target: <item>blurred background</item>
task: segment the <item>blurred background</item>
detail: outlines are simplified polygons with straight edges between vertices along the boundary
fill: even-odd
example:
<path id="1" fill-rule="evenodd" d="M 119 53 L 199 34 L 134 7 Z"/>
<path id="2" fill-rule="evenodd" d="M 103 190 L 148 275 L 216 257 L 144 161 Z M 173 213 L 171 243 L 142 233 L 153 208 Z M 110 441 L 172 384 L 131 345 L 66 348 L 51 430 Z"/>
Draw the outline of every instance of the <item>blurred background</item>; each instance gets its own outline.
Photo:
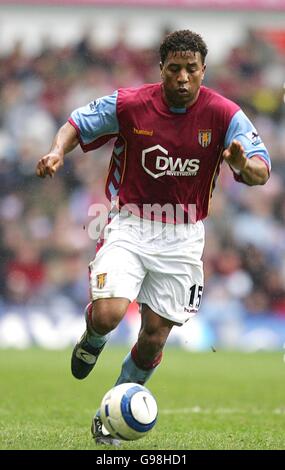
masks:
<path id="1" fill-rule="evenodd" d="M 87 212 L 93 203 L 109 204 L 104 195 L 104 182 L 112 150 L 112 144 L 84 155 L 79 148 L 67 157 L 65 167 L 52 179 L 41 180 L 35 176 L 35 164 L 49 149 L 57 129 L 66 122 L 72 110 L 123 86 L 139 86 L 144 83 L 159 81 L 159 44 L 166 33 L 178 29 L 191 29 L 203 35 L 209 47 L 205 85 L 213 88 L 239 104 L 256 125 L 270 153 L 273 167 L 271 177 L 266 186 L 252 188 L 236 183 L 228 169 L 224 167 L 213 195 L 210 215 L 206 222 L 206 245 L 204 254 L 205 290 L 199 315 L 184 326 L 173 331 L 169 342 L 191 350 L 208 350 L 212 347 L 238 349 L 249 351 L 281 349 L 285 340 L 285 184 L 285 4 L 284 0 L 184 0 L 64 1 L 0 1 L 0 341 L 0 347 L 24 348 L 33 345 L 49 348 L 63 348 L 74 343 L 84 329 L 83 310 L 89 298 L 88 264 L 94 257 L 96 241 L 89 238 L 88 227 L 93 218 Z M 133 302 L 125 319 L 113 334 L 112 342 L 134 342 L 140 322 L 137 305 Z"/>

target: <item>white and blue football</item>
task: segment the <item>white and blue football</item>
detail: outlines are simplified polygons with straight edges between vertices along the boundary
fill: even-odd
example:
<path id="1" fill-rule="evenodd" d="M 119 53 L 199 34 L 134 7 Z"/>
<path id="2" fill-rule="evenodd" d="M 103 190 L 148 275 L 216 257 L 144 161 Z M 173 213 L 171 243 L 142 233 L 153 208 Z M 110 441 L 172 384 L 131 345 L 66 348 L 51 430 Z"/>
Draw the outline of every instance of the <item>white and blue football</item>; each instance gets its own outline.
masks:
<path id="1" fill-rule="evenodd" d="M 102 400 L 100 408 L 100 416 L 103 424 L 108 431 L 113 437 L 124 440 L 136 440 L 145 436 L 154 426 L 157 420 L 158 410 L 155 398 L 147 388 L 141 385 L 134 383 L 125 383 L 114 387 L 105 394 Z"/>

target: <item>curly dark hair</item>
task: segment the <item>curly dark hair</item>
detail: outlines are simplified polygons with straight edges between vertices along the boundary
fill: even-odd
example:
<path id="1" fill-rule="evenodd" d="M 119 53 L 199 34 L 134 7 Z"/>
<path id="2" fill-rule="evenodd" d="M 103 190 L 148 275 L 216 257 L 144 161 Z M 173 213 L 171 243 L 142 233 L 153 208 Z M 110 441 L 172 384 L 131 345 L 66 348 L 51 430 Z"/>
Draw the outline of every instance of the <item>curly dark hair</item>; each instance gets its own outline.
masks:
<path id="1" fill-rule="evenodd" d="M 208 50 L 207 46 L 203 39 L 200 35 L 189 30 L 180 30 L 169 34 L 165 37 L 160 46 L 160 58 L 163 65 L 169 52 L 188 51 L 196 52 L 200 52 L 203 65 L 205 60 Z"/>

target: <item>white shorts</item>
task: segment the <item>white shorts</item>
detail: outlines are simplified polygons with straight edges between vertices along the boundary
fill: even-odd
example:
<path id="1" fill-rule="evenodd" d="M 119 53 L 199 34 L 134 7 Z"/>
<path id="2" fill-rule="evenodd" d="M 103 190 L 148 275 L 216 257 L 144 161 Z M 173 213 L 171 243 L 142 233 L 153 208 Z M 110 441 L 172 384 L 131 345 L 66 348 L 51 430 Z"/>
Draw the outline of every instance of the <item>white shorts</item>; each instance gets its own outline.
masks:
<path id="1" fill-rule="evenodd" d="M 201 220 L 194 224 L 168 224 L 142 219 L 133 215 L 126 217 L 118 213 L 104 229 L 104 243 L 89 266 L 90 272 L 90 286 L 91 300 L 103 298 L 121 297 L 129 299 L 131 302 L 136 299 L 139 304 L 146 304 L 157 314 L 173 322 L 180 324 L 184 323 L 197 312 L 200 305 L 203 288 L 203 265 L 201 258 L 204 246 L 204 226 Z"/>

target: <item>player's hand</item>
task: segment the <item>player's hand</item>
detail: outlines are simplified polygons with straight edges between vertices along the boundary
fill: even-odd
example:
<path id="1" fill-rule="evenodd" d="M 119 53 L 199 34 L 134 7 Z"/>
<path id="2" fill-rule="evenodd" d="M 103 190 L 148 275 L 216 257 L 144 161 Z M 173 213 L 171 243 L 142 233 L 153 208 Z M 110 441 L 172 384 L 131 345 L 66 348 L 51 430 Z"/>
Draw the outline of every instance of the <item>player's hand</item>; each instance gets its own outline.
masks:
<path id="1" fill-rule="evenodd" d="M 244 149 L 241 143 L 237 140 L 233 140 L 229 147 L 228 148 L 224 150 L 223 155 L 224 160 L 234 169 L 240 172 L 242 172 L 245 168 L 247 166 L 248 160 L 245 154 Z"/>
<path id="2" fill-rule="evenodd" d="M 63 164 L 63 157 L 62 157 L 56 153 L 51 152 L 40 159 L 37 165 L 36 169 L 36 173 L 38 177 L 44 178 L 47 176 L 53 177 L 55 173 Z"/>

